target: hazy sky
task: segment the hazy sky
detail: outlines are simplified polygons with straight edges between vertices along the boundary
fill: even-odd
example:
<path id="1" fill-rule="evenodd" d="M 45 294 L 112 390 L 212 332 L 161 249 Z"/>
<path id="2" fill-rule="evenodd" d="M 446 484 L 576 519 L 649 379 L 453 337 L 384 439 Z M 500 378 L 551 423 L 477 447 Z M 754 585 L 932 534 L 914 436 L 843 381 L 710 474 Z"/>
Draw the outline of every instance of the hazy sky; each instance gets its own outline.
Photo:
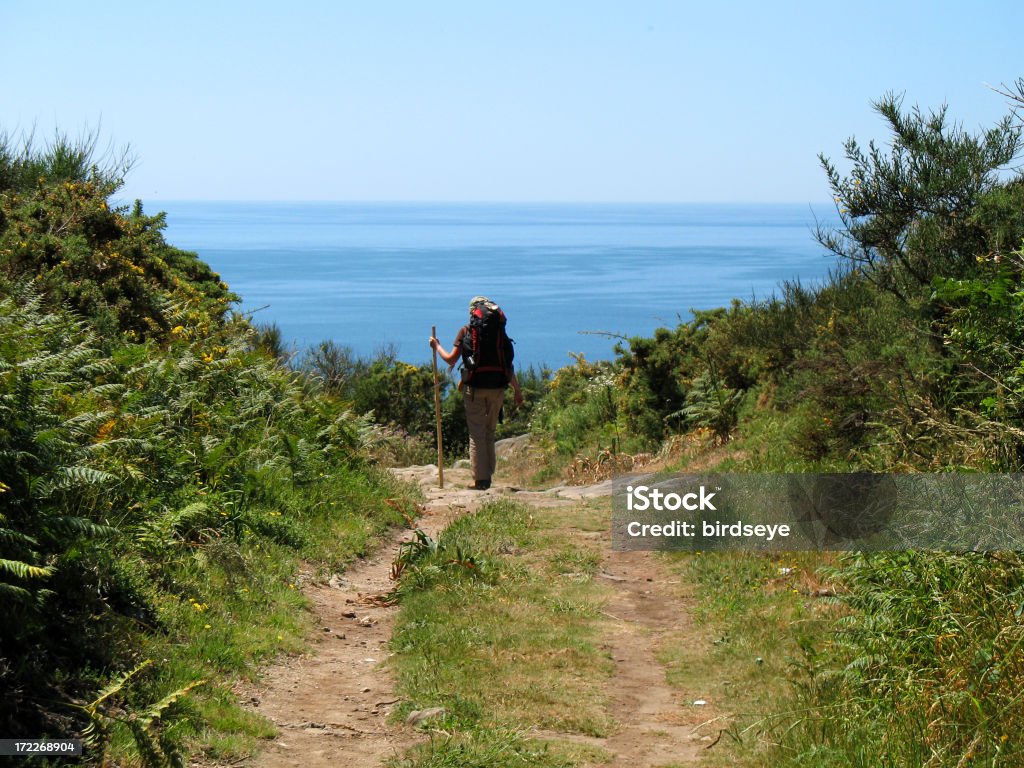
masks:
<path id="1" fill-rule="evenodd" d="M 973 130 L 990 124 L 1005 112 L 1005 100 L 984 85 L 1009 84 L 1024 73 L 1020 44 L 1024 6 L 1019 0 L 980 2 L 772 2 L 692 3 L 679 0 L 460 2 L 453 0 L 330 2 L 193 2 L 0 0 L 1 129 L 14 134 L 34 126 L 44 139 L 58 126 L 71 133 L 100 126 L 104 141 L 130 145 L 138 158 L 124 196 L 158 199 L 654 201 L 820 201 L 829 196 L 816 156 L 820 151 L 838 158 L 846 136 L 886 138 L 870 102 L 889 90 L 905 93 L 906 103 L 932 107 L 948 101 L 951 115 Z"/>

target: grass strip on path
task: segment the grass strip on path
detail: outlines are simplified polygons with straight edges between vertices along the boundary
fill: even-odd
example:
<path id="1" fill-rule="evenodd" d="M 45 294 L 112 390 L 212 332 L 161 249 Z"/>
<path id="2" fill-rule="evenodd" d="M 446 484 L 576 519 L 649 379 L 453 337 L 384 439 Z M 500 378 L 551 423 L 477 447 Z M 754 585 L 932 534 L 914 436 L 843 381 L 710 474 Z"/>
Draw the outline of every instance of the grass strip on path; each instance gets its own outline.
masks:
<path id="1" fill-rule="evenodd" d="M 790 755 L 778 748 L 795 722 L 803 719 L 801 692 L 813 683 L 814 649 L 822 645 L 830 607 L 820 594 L 829 592 L 816 575 L 824 556 L 819 553 L 708 553 L 668 554 L 671 565 L 685 583 L 693 584 L 698 636 L 669 638 L 662 646 L 658 659 L 667 666 L 669 683 L 684 690 L 701 690 L 715 706 L 714 713 L 725 712 L 704 728 L 704 733 L 718 734 L 714 748 L 706 751 L 703 762 L 706 766 L 761 766 L 785 764 Z"/>
<path id="2" fill-rule="evenodd" d="M 593 526 L 593 511 L 581 507 L 531 508 L 502 499 L 452 523 L 433 543 L 422 542 L 404 552 L 399 592 L 402 606 L 392 643 L 399 693 L 406 699 L 396 715 L 404 718 L 413 712 L 442 707 L 445 713 L 419 726 L 430 733 L 429 740 L 396 764 L 404 768 L 535 766 L 545 768 L 607 761 L 607 755 L 597 746 L 550 738 L 551 733 L 600 737 L 613 728 L 604 691 L 614 665 L 601 644 L 600 610 L 601 588 L 592 581 L 600 560 L 596 542 L 566 535 L 572 528 Z"/>

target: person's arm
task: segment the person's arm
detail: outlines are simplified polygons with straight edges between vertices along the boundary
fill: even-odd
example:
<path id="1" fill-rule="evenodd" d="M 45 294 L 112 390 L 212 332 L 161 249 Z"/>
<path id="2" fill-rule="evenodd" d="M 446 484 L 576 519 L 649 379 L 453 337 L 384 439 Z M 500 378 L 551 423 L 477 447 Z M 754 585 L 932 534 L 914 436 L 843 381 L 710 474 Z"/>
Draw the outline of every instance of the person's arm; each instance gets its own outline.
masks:
<path id="1" fill-rule="evenodd" d="M 437 338 L 432 336 L 429 341 L 431 348 L 435 349 L 439 355 L 449 366 L 449 368 L 453 367 L 458 360 L 461 354 L 461 350 L 458 343 L 454 344 L 451 351 L 447 351 L 441 344 Z"/>
<path id="2" fill-rule="evenodd" d="M 523 407 L 524 401 L 520 385 L 516 376 L 514 370 L 509 370 L 509 380 L 514 392 L 514 402 L 517 407 Z"/>

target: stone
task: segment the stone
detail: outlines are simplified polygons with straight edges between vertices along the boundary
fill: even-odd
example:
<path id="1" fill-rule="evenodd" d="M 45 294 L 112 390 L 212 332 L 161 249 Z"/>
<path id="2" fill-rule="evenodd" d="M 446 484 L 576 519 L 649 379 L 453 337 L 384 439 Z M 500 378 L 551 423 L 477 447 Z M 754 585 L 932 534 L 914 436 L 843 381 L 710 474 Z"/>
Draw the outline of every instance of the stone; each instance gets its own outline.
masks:
<path id="1" fill-rule="evenodd" d="M 416 727 L 432 719 L 436 719 L 444 716 L 447 712 L 445 708 L 441 707 L 434 707 L 421 710 L 417 710 L 410 712 L 406 719 L 406 724 L 411 726 Z"/>

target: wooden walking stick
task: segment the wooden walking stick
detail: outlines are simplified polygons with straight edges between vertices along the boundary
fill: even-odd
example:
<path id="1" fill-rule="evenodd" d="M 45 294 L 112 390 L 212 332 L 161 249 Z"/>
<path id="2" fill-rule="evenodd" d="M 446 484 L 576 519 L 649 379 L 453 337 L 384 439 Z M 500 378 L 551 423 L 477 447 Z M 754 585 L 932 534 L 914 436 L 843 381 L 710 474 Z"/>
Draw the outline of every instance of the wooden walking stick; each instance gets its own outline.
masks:
<path id="1" fill-rule="evenodd" d="M 439 377 L 437 362 L 437 351 L 436 346 L 433 346 L 433 368 L 434 390 L 436 421 L 437 456 L 439 487 L 444 489 L 443 464 L 443 449 L 442 430 L 441 407 Z M 436 326 L 432 326 L 432 338 L 436 338 Z"/>

